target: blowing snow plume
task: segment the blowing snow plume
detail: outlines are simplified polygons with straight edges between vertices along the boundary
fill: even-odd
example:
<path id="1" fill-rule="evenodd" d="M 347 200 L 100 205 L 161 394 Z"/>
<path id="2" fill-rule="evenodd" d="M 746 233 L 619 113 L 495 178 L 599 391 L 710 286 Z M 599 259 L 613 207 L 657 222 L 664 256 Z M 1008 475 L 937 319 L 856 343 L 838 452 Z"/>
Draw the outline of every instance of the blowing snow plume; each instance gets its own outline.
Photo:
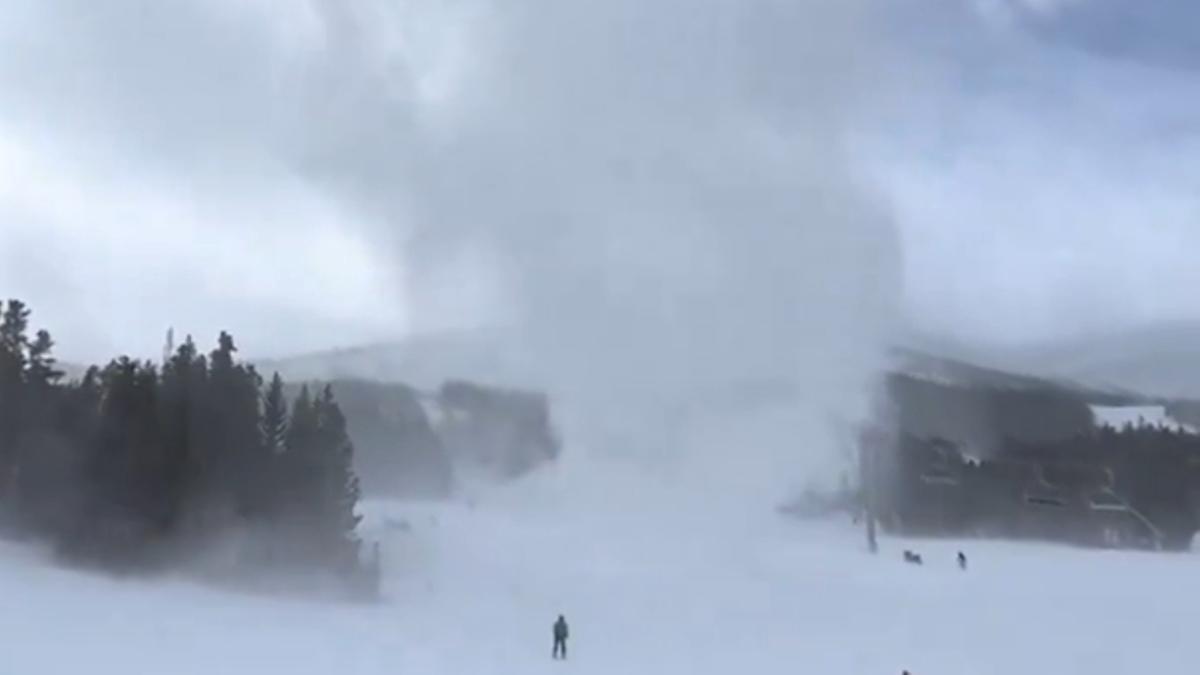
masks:
<path id="1" fill-rule="evenodd" d="M 870 56 L 866 5 L 846 1 L 614 0 L 603 2 L 406 3 L 392 25 L 378 4 L 338 10 L 330 44 L 354 44 L 353 64 L 370 63 L 378 78 L 363 86 L 338 85 L 344 94 L 329 108 L 369 112 L 331 141 L 351 188 L 402 227 L 410 310 L 417 331 L 475 327 L 502 356 L 510 376 L 552 392 L 570 445 L 586 445 L 593 453 L 628 455 L 720 485 L 725 492 L 779 497 L 779 489 L 829 474 L 840 454 L 838 431 L 864 415 L 893 307 L 898 277 L 897 244 L 888 220 L 854 179 L 842 142 L 865 86 Z M 385 45 L 387 25 L 400 26 L 396 43 L 406 45 L 403 99 L 378 100 L 389 76 L 385 49 L 364 57 L 362 45 Z M 368 102 L 390 112 L 373 117 Z"/>

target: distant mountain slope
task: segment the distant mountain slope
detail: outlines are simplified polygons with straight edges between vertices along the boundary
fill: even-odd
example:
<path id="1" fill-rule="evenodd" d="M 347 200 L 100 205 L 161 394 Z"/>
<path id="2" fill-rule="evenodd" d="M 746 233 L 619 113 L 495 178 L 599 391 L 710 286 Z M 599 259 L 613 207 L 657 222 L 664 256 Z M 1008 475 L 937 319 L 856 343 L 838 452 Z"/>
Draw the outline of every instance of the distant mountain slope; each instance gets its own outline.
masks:
<path id="1" fill-rule="evenodd" d="M 1148 393 L 1163 397 L 1200 398 L 1200 322 L 1170 322 L 1150 325 L 1134 330 L 1074 339 L 1050 345 L 1014 351 L 1006 357 L 1006 362 L 1016 367 L 1068 378 L 1098 386 L 1114 386 Z"/>
<path id="2" fill-rule="evenodd" d="M 891 368 L 893 373 L 907 375 L 916 379 L 963 387 L 1018 391 L 1052 391 L 1073 394 L 1093 404 L 1104 405 L 1131 405 L 1147 401 L 1148 397 L 1131 389 L 1087 385 L 1064 376 L 1025 374 L 1036 370 L 1008 370 L 980 365 L 957 358 L 950 358 L 907 347 L 897 347 L 892 350 Z"/>
<path id="3" fill-rule="evenodd" d="M 1086 432 L 1095 427 L 1094 406 L 1117 407 L 1162 403 L 1154 399 L 1119 389 L 1086 386 L 1066 378 L 1036 376 L 978 365 L 962 359 L 948 358 L 911 348 L 893 348 L 886 385 L 900 429 L 920 437 L 941 437 L 961 443 L 975 453 L 985 455 L 997 450 L 1006 438 L 1032 442 L 1052 441 Z M 430 338 L 327 352 L 260 364 L 264 372 L 275 368 L 290 379 L 364 379 L 413 383 L 424 391 L 434 391 L 446 379 L 463 378 L 501 386 L 509 385 L 504 361 L 488 350 L 486 341 L 460 335 L 442 339 Z M 696 391 L 688 409 L 700 415 L 732 414 L 783 405 L 800 397 L 801 382 L 782 376 L 769 381 L 733 381 L 712 390 Z"/>
<path id="4" fill-rule="evenodd" d="M 514 377 L 515 368 L 486 340 L 466 334 L 454 334 L 427 337 L 311 353 L 287 358 L 257 361 L 256 366 L 265 374 L 278 370 L 286 379 L 297 381 L 349 378 L 383 381 L 399 381 L 430 390 L 448 379 L 461 378 L 506 383 Z M 1076 392 L 1097 403 L 1109 402 L 1116 405 L 1146 399 L 1131 388 L 1090 386 L 1037 368 L 1007 369 L 985 365 L 965 358 L 949 357 L 928 350 L 904 346 L 891 349 L 890 370 L 925 380 L 961 385 L 1020 390 L 1049 389 Z M 753 384 L 739 383 L 737 388 L 786 394 L 789 387 L 782 382 Z"/>
<path id="5" fill-rule="evenodd" d="M 276 359 L 260 359 L 255 363 L 262 374 L 277 371 L 286 379 L 296 381 L 310 380 L 359 379 L 388 382 L 402 382 L 422 389 L 433 390 L 449 379 L 468 379 L 493 383 L 514 384 L 514 371 L 499 351 L 488 346 L 490 341 L 478 335 L 456 333 L 421 337 L 311 353 Z"/>
<path id="6" fill-rule="evenodd" d="M 1122 425 L 1126 420 L 1171 426 L 1194 426 L 1200 413 L 1185 401 L 1138 393 L 1125 386 L 1100 386 L 1098 381 L 1052 374 L 1036 376 L 934 355 L 914 349 L 900 348 L 893 350 L 893 366 L 888 378 L 889 397 L 894 406 L 900 430 L 918 437 L 939 437 L 951 440 L 973 454 L 990 455 L 1005 446 L 1007 440 L 1034 443 L 1054 442 L 1090 431 L 1099 424 Z M 1022 372 L 1044 372 L 1031 365 Z M 1085 380 L 1096 384 L 1080 384 Z"/>

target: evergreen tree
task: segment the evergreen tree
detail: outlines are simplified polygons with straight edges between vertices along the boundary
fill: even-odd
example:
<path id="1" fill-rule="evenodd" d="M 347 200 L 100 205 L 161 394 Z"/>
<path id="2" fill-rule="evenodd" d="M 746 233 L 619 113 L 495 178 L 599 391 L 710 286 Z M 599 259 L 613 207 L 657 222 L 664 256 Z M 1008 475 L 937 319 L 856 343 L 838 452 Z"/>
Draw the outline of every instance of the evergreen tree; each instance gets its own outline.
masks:
<path id="1" fill-rule="evenodd" d="M 360 519 L 355 510 L 360 495 L 359 482 L 353 471 L 353 445 L 349 437 L 345 418 L 334 396 L 332 386 L 326 385 L 314 405 L 317 428 L 317 464 L 319 473 L 314 506 L 318 513 L 319 537 L 329 545 L 337 563 L 355 566 L 358 544 L 355 529 Z"/>
<path id="2" fill-rule="evenodd" d="M 282 378 L 276 371 L 273 376 L 269 386 L 263 397 L 261 431 L 263 448 L 273 456 L 281 454 L 286 448 L 288 432 L 288 414 Z"/>
<path id="3" fill-rule="evenodd" d="M 309 444 L 316 432 L 317 422 L 311 394 L 308 385 L 304 384 L 293 403 L 291 419 L 287 435 L 287 448 L 292 451 L 297 451 Z"/>
<path id="4" fill-rule="evenodd" d="M 358 481 L 352 470 L 353 448 L 348 436 L 345 419 L 330 387 L 326 386 L 314 401 L 306 385 L 295 400 L 287 433 L 286 451 L 279 458 L 284 514 L 285 519 L 300 530 L 296 534 L 299 555 L 313 563 L 345 571 L 354 569 L 357 564 L 358 541 L 354 533 L 359 518 L 354 512 L 359 496 Z"/>
<path id="5" fill-rule="evenodd" d="M 207 381 L 207 368 L 190 335 L 163 364 L 160 382 L 159 411 L 162 433 L 166 443 L 165 472 L 171 509 L 176 515 L 177 525 L 186 529 L 191 525 L 189 506 L 205 502 L 199 494 L 199 480 L 203 467 L 199 454 L 203 426 L 205 422 L 203 406 Z"/>
<path id="6" fill-rule="evenodd" d="M 0 350 L 6 354 L 20 358 L 21 371 L 25 366 L 24 351 L 28 343 L 27 336 L 28 322 L 31 311 L 24 303 L 18 300 L 12 299 L 3 308 L 2 318 L 0 318 Z"/>
<path id="7" fill-rule="evenodd" d="M 17 300 L 0 305 L 0 517 L 28 532 L 47 536 L 70 558 L 123 567 L 148 565 L 165 543 L 203 543 L 226 528 L 250 526 L 281 534 L 268 542 L 267 561 L 278 543 L 294 544 L 290 558 L 302 566 L 358 570 L 355 508 L 360 491 L 351 467 L 353 453 L 344 416 L 329 386 L 315 400 L 305 386 L 288 414 L 282 378 L 275 374 L 266 390 L 253 367 L 237 362 L 234 338 L 223 332 L 210 355 L 201 354 L 190 337 L 175 349 L 165 349 L 162 367 L 123 356 L 102 369 L 91 367 L 80 381 L 63 384 L 53 356 L 54 341 L 46 330 L 29 337 L 29 310 Z"/>
<path id="8" fill-rule="evenodd" d="M 262 491 L 261 503 L 268 515 L 277 516 L 284 505 L 284 496 L 285 486 L 281 475 L 286 466 L 284 455 L 287 446 L 288 430 L 288 412 L 283 380 L 276 372 L 262 398 L 262 412 L 260 424 L 260 442 L 263 454 L 264 471 L 258 489 Z"/>
<path id="9" fill-rule="evenodd" d="M 169 492 L 165 446 L 159 422 L 157 392 L 158 374 L 152 365 L 123 357 L 110 363 L 100 375 L 103 388 L 95 442 L 87 455 L 84 468 L 86 493 L 81 516 L 76 528 L 60 545 L 67 555 L 107 564 L 126 566 L 138 563 L 147 544 L 170 529 L 174 515 Z"/>
<path id="10" fill-rule="evenodd" d="M 9 515 L 21 520 L 47 496 L 36 493 L 37 489 L 54 469 L 53 464 L 65 462 L 64 437 L 55 429 L 56 413 L 61 404 L 61 390 L 55 386 L 63 374 L 55 369 L 52 353 L 54 343 L 48 331 L 40 330 L 32 341 L 28 338 L 30 309 L 19 300 L 11 300 L 4 306 L 0 322 L 0 493 L 11 508 Z"/>
<path id="11" fill-rule="evenodd" d="M 64 386 L 59 397 L 53 425 L 57 444 L 38 451 L 37 460 L 22 470 L 24 504 L 30 524 L 41 533 L 60 541 L 71 533 L 87 510 L 85 489 L 87 462 L 91 459 L 90 452 L 96 446 L 100 427 L 100 410 L 103 393 L 100 368 L 91 366 L 79 382 Z"/>
<path id="12" fill-rule="evenodd" d="M 312 492 L 313 459 L 317 440 L 317 418 L 308 386 L 304 385 L 294 401 L 289 424 L 285 436 L 285 450 L 276 463 L 277 484 L 275 497 L 283 511 L 295 519 L 302 519 L 306 496 Z"/>
<path id="13" fill-rule="evenodd" d="M 47 330 L 39 330 L 33 342 L 28 345 L 28 364 L 26 370 L 27 375 L 26 382 L 34 386 L 44 388 L 57 384 L 64 374 L 55 368 L 56 360 L 52 355 L 54 342 Z"/>
<path id="14" fill-rule="evenodd" d="M 27 362 L 26 352 L 29 309 L 18 300 L 10 300 L 2 306 L 3 311 L 0 317 L 0 499 L 11 497 L 15 477 L 17 444 L 21 434 L 25 401 L 24 375 Z"/>
<path id="15" fill-rule="evenodd" d="M 27 350 L 21 411 L 24 433 L 38 435 L 50 432 L 55 413 L 60 404 L 60 391 L 55 386 L 64 374 L 55 368 L 55 360 L 52 355 L 54 343 L 49 333 L 39 329 L 34 340 L 28 343 Z M 27 452 L 20 452 L 16 458 L 18 467 L 27 455 Z"/>
<path id="16" fill-rule="evenodd" d="M 259 403 L 261 380 L 253 368 L 235 363 L 236 350 L 232 336 L 223 331 L 218 338 L 218 347 L 210 354 L 208 406 L 211 415 L 208 454 L 211 459 L 213 497 L 219 501 L 228 500 L 235 512 L 245 517 L 260 513 L 266 506 L 261 483 L 268 470 L 268 459 L 261 444 Z"/>

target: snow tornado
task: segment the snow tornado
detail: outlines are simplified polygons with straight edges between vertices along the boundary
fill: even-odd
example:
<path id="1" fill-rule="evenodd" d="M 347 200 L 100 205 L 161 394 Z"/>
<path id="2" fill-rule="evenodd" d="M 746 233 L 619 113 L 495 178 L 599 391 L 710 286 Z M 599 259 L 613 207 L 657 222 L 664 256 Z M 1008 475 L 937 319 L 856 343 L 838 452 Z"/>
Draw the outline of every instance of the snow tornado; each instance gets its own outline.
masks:
<path id="1" fill-rule="evenodd" d="M 407 89 L 376 116 L 362 116 L 362 91 L 380 87 L 339 85 L 358 128 L 335 140 L 363 179 L 355 185 L 400 228 L 408 305 L 417 331 L 472 328 L 503 356 L 505 377 L 550 390 L 571 453 L 632 457 L 670 481 L 701 482 L 723 496 L 775 499 L 804 483 L 829 480 L 844 459 L 846 429 L 865 414 L 899 291 L 897 238 L 884 211 L 858 183 L 844 148 L 846 134 L 870 90 L 871 32 L 866 4 L 842 0 L 688 0 L 543 3 L 513 0 L 504 2 L 405 3 L 398 37 L 383 35 L 379 15 L 346 34 L 360 79 L 363 50 L 375 45 L 377 61 L 396 43 Z M 381 82 L 394 82 L 396 71 L 374 64 Z"/>

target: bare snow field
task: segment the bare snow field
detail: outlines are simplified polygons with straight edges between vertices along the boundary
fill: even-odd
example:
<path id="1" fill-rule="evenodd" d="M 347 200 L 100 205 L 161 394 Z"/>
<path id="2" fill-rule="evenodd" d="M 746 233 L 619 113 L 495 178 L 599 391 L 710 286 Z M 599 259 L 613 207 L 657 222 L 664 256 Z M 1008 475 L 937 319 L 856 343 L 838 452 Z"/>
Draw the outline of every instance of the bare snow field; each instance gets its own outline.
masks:
<path id="1" fill-rule="evenodd" d="M 5 611 L 0 612 L 0 673 L 239 674 L 534 675 L 538 673 L 693 675 L 745 673 L 913 675 L 1194 673 L 1199 652 L 1194 632 L 1200 624 L 1200 556 L 1079 550 L 1055 545 L 968 541 L 883 541 L 879 556 L 866 554 L 861 534 L 847 522 L 799 522 L 759 509 L 727 505 L 658 477 L 584 482 L 552 468 L 520 484 L 480 494 L 471 504 L 365 504 L 364 537 L 383 541 L 386 569 L 384 604 L 358 605 L 240 594 L 181 580 L 121 580 L 49 566 L 27 549 L 7 544 L 0 559 Z M 561 611 L 571 623 L 570 661 L 551 661 L 551 622 Z M 900 562 L 905 547 L 925 556 L 921 568 Z M 970 558 L 969 572 L 959 572 L 954 557 L 961 548 Z"/>

